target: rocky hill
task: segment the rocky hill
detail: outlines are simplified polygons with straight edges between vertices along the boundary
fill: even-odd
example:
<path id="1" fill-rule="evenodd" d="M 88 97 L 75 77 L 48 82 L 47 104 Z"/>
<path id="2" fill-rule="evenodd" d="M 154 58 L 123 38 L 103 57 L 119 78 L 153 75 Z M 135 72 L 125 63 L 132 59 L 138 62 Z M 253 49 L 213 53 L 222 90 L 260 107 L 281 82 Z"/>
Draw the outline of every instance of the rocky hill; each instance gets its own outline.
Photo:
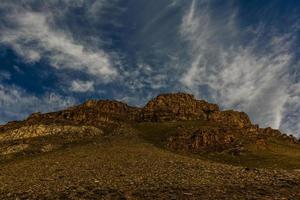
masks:
<path id="1" fill-rule="evenodd" d="M 26 120 L 10 122 L 0 127 L 0 199 L 159 199 L 300 199 L 300 147 L 299 140 L 271 128 L 262 128 L 252 123 L 246 113 L 231 110 L 221 111 L 218 105 L 195 99 L 193 95 L 181 93 L 174 94 L 162 94 L 151 100 L 142 108 L 133 107 L 121 102 L 108 100 L 90 100 L 80 105 L 71 107 L 65 110 L 49 113 L 33 113 Z"/>
<path id="2" fill-rule="evenodd" d="M 3 154 L 7 154 L 7 149 L 19 149 L 23 150 L 23 148 L 15 148 L 8 145 L 9 141 L 14 141 L 15 146 L 21 145 L 16 141 L 22 141 L 26 139 L 40 138 L 46 136 L 57 136 L 62 135 L 69 137 L 80 139 L 86 139 L 92 136 L 96 136 L 107 133 L 115 132 L 125 124 L 144 123 L 148 122 L 157 123 L 187 121 L 197 121 L 206 123 L 211 125 L 200 127 L 196 130 L 192 130 L 182 127 L 178 127 L 170 137 L 166 139 L 166 146 L 174 150 L 196 152 L 203 150 L 221 151 L 231 149 L 240 150 L 244 144 L 249 142 L 256 143 L 265 144 L 268 137 L 276 137 L 281 138 L 293 143 L 299 142 L 296 138 L 283 134 L 277 130 L 269 128 L 265 129 L 261 128 L 257 125 L 252 124 L 246 113 L 231 110 L 221 111 L 218 105 L 195 99 L 193 95 L 182 93 L 176 93 L 174 94 L 162 94 L 151 100 L 142 108 L 132 107 L 122 102 L 106 100 L 90 100 L 81 105 L 75 106 L 62 111 L 43 114 L 41 113 L 35 113 L 31 115 L 25 120 L 12 122 L 0 127 L 0 143 L 4 144 L 1 149 Z"/>

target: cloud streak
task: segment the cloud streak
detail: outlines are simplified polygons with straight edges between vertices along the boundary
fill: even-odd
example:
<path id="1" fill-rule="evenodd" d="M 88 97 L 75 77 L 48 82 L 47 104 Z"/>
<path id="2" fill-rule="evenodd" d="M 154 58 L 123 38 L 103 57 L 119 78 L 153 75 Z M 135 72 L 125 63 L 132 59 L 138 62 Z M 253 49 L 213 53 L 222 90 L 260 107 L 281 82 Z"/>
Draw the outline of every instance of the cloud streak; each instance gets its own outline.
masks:
<path id="1" fill-rule="evenodd" d="M 221 104 L 225 108 L 234 108 L 245 111 L 250 114 L 251 118 L 257 123 L 263 126 L 271 126 L 274 128 L 280 128 L 286 131 L 300 131 L 297 127 L 293 129 L 283 126 L 289 121 L 299 121 L 299 115 L 292 119 L 285 118 L 286 106 L 292 102 L 296 103 L 297 95 L 291 96 L 291 88 L 295 87 L 295 83 L 289 73 L 289 68 L 293 63 L 294 53 L 293 55 L 292 46 L 295 39 L 293 33 L 282 34 L 272 33 L 269 40 L 264 44 L 259 42 L 261 32 L 265 32 L 264 27 L 257 28 L 254 33 L 251 27 L 248 31 L 242 30 L 238 27 L 238 20 L 235 16 L 238 11 L 233 8 L 231 14 L 228 14 L 226 20 L 215 18 L 211 12 L 209 1 L 197 1 L 193 0 L 189 8 L 184 16 L 180 28 L 181 37 L 189 43 L 190 49 L 191 65 L 181 78 L 181 83 L 187 88 L 195 92 L 201 97 L 205 97 Z M 245 34 L 252 39 L 245 44 L 243 41 Z"/>

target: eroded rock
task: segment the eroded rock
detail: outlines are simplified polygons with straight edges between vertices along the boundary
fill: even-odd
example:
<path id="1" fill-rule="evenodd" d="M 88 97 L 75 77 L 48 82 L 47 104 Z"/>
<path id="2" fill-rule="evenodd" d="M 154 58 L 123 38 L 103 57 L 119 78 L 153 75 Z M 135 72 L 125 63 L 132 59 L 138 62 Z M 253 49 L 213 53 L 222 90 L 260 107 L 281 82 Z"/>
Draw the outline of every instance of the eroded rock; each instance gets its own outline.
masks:
<path id="1" fill-rule="evenodd" d="M 51 135 L 62 135 L 75 134 L 79 137 L 91 136 L 102 135 L 103 131 L 102 130 L 95 127 L 89 126 L 78 126 L 62 125 L 64 126 L 56 125 L 46 125 L 40 124 L 42 125 L 34 125 L 26 126 L 16 129 L 10 130 L 2 134 L 0 134 L 0 142 L 3 142 L 17 140 L 30 138 L 43 137 Z"/>
<path id="2" fill-rule="evenodd" d="M 30 146 L 27 144 L 17 144 L 19 145 L 14 145 L 6 147 L 1 147 L 0 150 L 0 155 L 6 155 L 15 154 L 23 151 L 27 149 Z"/>
<path id="3" fill-rule="evenodd" d="M 192 94 L 178 93 L 172 94 L 162 94 L 151 100 L 142 108 L 131 107 L 124 103 L 116 101 L 106 100 L 90 100 L 80 105 L 71 107 L 65 110 L 61 111 L 43 114 L 39 113 L 34 113 L 25 120 L 18 122 L 10 122 L 6 125 L 0 127 L 0 141 L 5 141 L 41 137 L 52 135 L 72 135 L 72 137 L 90 136 L 103 134 L 103 130 L 108 133 L 114 135 L 123 135 L 136 132 L 132 129 L 131 124 L 143 122 L 157 122 L 198 121 L 202 123 L 208 123 L 211 125 L 190 133 L 186 130 L 181 130 L 174 136 L 169 139 L 168 144 L 171 148 L 195 151 L 205 148 L 209 148 L 219 150 L 231 148 L 236 141 L 245 140 L 245 139 L 255 143 L 259 139 L 266 141 L 265 138 L 270 137 L 278 137 L 296 143 L 300 143 L 296 138 L 283 134 L 279 131 L 271 128 L 261 128 L 257 125 L 252 124 L 250 119 L 246 113 L 231 110 L 221 111 L 218 105 L 209 103 L 203 100 L 197 100 Z"/>
<path id="4" fill-rule="evenodd" d="M 193 132 L 186 131 L 181 128 L 178 129 L 176 134 L 168 139 L 167 146 L 175 150 L 181 150 L 195 152 L 206 150 L 222 151 L 223 150 L 233 146 L 238 140 L 236 130 L 214 127 L 207 128 L 203 127 Z"/>
<path id="5" fill-rule="evenodd" d="M 148 102 L 146 106 L 143 108 L 140 121 L 146 121 L 159 122 L 168 121 L 189 120 L 207 120 L 210 113 L 219 111 L 219 107 L 215 104 L 210 104 L 202 100 L 200 101 L 195 99 L 193 95 L 181 93 L 175 94 L 165 94 L 157 96 L 156 98 Z"/>

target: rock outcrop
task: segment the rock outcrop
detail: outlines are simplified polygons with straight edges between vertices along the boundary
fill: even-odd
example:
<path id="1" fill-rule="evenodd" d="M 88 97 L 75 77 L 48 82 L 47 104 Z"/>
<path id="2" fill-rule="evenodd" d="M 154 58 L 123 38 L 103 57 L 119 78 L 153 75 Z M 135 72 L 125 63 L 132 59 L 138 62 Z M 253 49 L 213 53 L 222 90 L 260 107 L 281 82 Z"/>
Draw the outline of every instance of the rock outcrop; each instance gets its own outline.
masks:
<path id="1" fill-rule="evenodd" d="M 116 123 L 119 121 L 129 121 L 135 119 L 135 115 L 139 109 L 131 107 L 121 102 L 116 101 L 102 100 L 98 101 L 94 100 L 90 100 L 81 105 L 73 107 L 64 111 L 59 112 L 55 113 L 51 113 L 43 115 L 45 119 L 50 119 L 63 122 L 66 120 L 71 122 L 75 122 L 77 124 L 87 124 L 96 126 L 100 126 L 105 123 L 112 124 Z"/>
<path id="2" fill-rule="evenodd" d="M 17 140 L 32 138 L 50 136 L 66 135 L 66 136 L 70 135 L 70 136 L 75 134 L 83 138 L 86 137 L 90 137 L 100 135 L 104 134 L 102 133 L 104 132 L 100 129 L 92 126 L 81 126 L 59 125 L 46 125 L 40 124 L 42 125 L 36 125 L 24 126 L 20 128 L 11 130 L 8 131 L 3 134 L 0 134 L 0 142 L 12 141 Z"/>
<path id="3" fill-rule="evenodd" d="M 68 109 L 61 111 L 43 114 L 39 113 L 35 113 L 29 116 L 26 120 L 18 122 L 11 122 L 4 126 L 0 127 L 0 133 L 20 128 L 24 126 L 29 126 L 42 124 L 47 125 L 52 125 L 50 124 L 59 125 L 84 125 L 93 126 L 101 128 L 114 126 L 122 122 L 134 121 L 140 110 L 139 108 L 134 108 L 127 105 L 121 102 L 116 101 L 102 100 L 98 101 L 94 100 L 90 100 L 81 105 L 72 107 Z"/>
<path id="4" fill-rule="evenodd" d="M 0 126 L 0 132 L 4 132 L 11 129 L 16 129 L 25 126 L 38 124 L 83 125 L 90 125 L 98 127 L 105 127 L 123 122 L 158 122 L 175 121 L 194 120 L 209 121 L 232 126 L 245 127 L 251 127 L 251 122 L 248 116 L 244 112 L 230 111 L 220 111 L 218 105 L 209 103 L 203 100 L 196 100 L 193 95 L 181 93 L 174 94 L 163 94 L 148 102 L 144 108 L 139 108 L 131 107 L 124 103 L 116 101 L 102 100 L 90 100 L 81 105 L 72 107 L 68 109 L 61 111 L 43 114 L 39 113 L 35 113 L 28 117 L 26 120 L 18 122 L 10 122 L 5 126 Z"/>
<path id="5" fill-rule="evenodd" d="M 230 110 L 221 112 L 218 105 L 209 103 L 203 100 L 196 100 L 194 96 L 189 94 L 181 93 L 176 94 L 166 94 L 160 95 L 154 99 L 148 102 L 148 104 L 142 109 L 141 114 L 140 121 L 160 122 L 169 121 L 175 121 L 196 120 L 209 121 L 230 126 L 245 127 L 251 127 L 252 125 L 251 121 L 246 113 Z"/>
<path id="6" fill-rule="evenodd" d="M 258 140 L 262 143 L 266 143 L 266 137 L 259 136 L 254 132 L 246 128 L 242 128 L 227 126 L 222 126 L 210 127 L 204 126 L 195 130 L 189 130 L 183 127 L 178 127 L 176 131 L 172 136 L 168 138 L 167 145 L 171 149 L 179 151 L 187 151 L 196 153 L 201 151 L 220 152 L 226 150 L 234 150 L 235 154 L 237 154 L 243 149 L 243 145 L 247 143 L 255 143 L 256 140 Z"/>
<path id="7" fill-rule="evenodd" d="M 9 156 L 12 154 L 24 153 L 26 152 L 31 154 L 33 152 L 46 152 L 54 150 L 59 148 L 65 144 L 81 141 L 86 141 L 94 138 L 97 136 L 101 136 L 105 133 L 100 129 L 93 126 L 85 126 L 57 125 L 48 125 L 40 124 L 38 125 L 33 125 L 25 126 L 15 129 L 9 130 L 4 133 L 0 134 L 0 156 Z M 52 140 L 49 138 L 52 137 Z"/>
<path id="8" fill-rule="evenodd" d="M 188 131 L 181 129 L 174 135 L 168 139 L 168 146 L 173 149 L 181 149 L 196 152 L 205 149 L 221 150 L 236 147 L 242 140 L 255 141 L 259 139 L 259 144 L 264 144 L 263 140 L 269 136 L 276 137 L 280 137 L 295 143 L 299 142 L 294 137 L 284 135 L 280 131 L 269 128 L 264 129 L 252 124 L 246 113 L 231 110 L 225 111 L 221 111 L 218 105 L 209 103 L 203 100 L 197 100 L 193 95 L 182 93 L 176 93 L 174 94 L 162 94 L 151 100 L 142 108 L 131 107 L 124 103 L 116 101 L 104 100 L 90 100 L 80 105 L 72 107 L 62 111 L 43 114 L 41 113 L 34 113 L 25 120 L 18 122 L 12 122 L 0 127 L 0 141 L 48 136 L 49 135 L 68 135 L 69 133 L 89 136 L 98 135 L 107 132 L 116 135 L 126 134 L 126 130 L 129 130 L 130 124 L 144 122 L 154 122 L 158 123 L 165 122 L 192 121 L 200 121 L 211 125 L 195 131 Z"/>
<path id="9" fill-rule="evenodd" d="M 190 120 L 207 120 L 211 112 L 215 112 L 219 111 L 219 107 L 215 104 L 210 104 L 204 101 L 196 100 L 193 95 L 181 93 L 175 94 L 165 94 L 157 96 L 156 98 L 148 102 L 146 106 L 142 110 L 140 121 L 162 122 L 167 121 Z"/>

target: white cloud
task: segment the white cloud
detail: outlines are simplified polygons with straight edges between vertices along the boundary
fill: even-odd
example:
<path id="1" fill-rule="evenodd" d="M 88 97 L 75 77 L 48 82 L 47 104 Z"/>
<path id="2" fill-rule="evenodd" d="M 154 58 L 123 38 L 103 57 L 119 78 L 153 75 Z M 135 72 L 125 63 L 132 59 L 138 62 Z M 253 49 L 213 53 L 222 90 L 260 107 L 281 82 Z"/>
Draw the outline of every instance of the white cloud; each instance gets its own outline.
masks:
<path id="1" fill-rule="evenodd" d="M 134 91 L 146 89 L 147 87 L 156 90 L 166 87 L 166 83 L 168 80 L 168 78 L 164 68 L 157 70 L 159 69 L 153 69 L 153 67 L 148 64 L 144 62 L 140 61 L 135 69 L 131 70 L 123 69 L 122 77 L 121 81 L 122 81 L 124 86 L 125 86 L 131 90 Z"/>
<path id="2" fill-rule="evenodd" d="M 226 20 L 222 19 L 221 21 L 211 14 L 210 9 L 209 2 L 205 1 L 197 1 L 193 0 L 190 7 L 184 16 L 180 28 L 180 32 L 183 38 L 190 43 L 190 48 L 191 64 L 186 72 L 181 78 L 181 83 L 200 97 L 208 98 L 220 104 L 225 108 L 234 108 L 245 111 L 250 114 L 253 120 L 263 126 L 271 126 L 274 128 L 283 128 L 285 132 L 291 130 L 282 125 L 289 119 L 285 118 L 286 107 L 292 101 L 300 97 L 295 95 L 291 98 L 290 88 L 295 84 L 288 71 L 293 59 L 292 46 L 294 39 L 293 33 L 281 35 L 274 33 L 266 44 L 262 44 L 258 42 L 263 27 L 260 27 L 255 33 L 254 39 L 246 45 L 242 45 L 242 35 L 245 34 L 245 30 L 239 30 L 236 24 L 236 11 L 233 10 L 232 14 Z M 294 131 L 300 131 L 300 127 L 295 125 L 299 127 L 293 129 L 293 133 L 298 134 Z M 294 120 L 300 120 L 300 114 L 296 114 L 298 115 Z M 204 91 L 199 88 L 207 87 L 208 91 Z M 300 109 L 295 112 L 299 113 Z"/>
<path id="3" fill-rule="evenodd" d="M 95 20 L 97 20 L 97 15 L 99 18 L 99 14 L 101 14 L 101 11 L 102 13 L 104 7 L 105 7 L 106 4 L 107 6 L 107 1 L 105 0 L 99 0 L 95 1 L 92 5 L 91 4 L 88 10 L 88 13 L 91 18 Z"/>
<path id="4" fill-rule="evenodd" d="M 70 90 L 74 92 L 90 92 L 94 91 L 94 82 L 92 81 L 86 81 L 74 80 L 71 85 Z"/>
<path id="5" fill-rule="evenodd" d="M 287 102 L 284 107 L 282 114 L 285 120 L 281 122 L 280 129 L 284 130 L 289 133 L 293 133 L 300 137 L 300 125 L 299 121 L 300 117 L 300 83 L 299 83 L 292 85 L 289 89 L 289 96 Z"/>
<path id="6" fill-rule="evenodd" d="M 111 82 L 115 80 L 119 74 L 113 63 L 110 53 L 106 52 L 99 46 L 101 38 L 98 34 L 95 44 L 86 43 L 84 39 L 76 37 L 77 35 L 68 28 L 67 22 L 60 21 L 65 18 L 69 11 L 73 7 L 82 7 L 88 2 L 84 0 L 55 0 L 39 4 L 37 0 L 31 0 L 25 1 L 21 0 L 19 1 L 5 1 L 0 3 L 0 9 L 4 11 L 1 15 L 0 45 L 5 44 L 11 48 L 28 63 L 34 63 L 40 61 L 46 61 L 53 67 L 57 69 L 65 69 L 77 71 L 93 81 L 80 81 L 68 76 L 62 80 L 64 82 L 58 85 L 67 86 L 71 91 L 78 92 L 95 92 L 95 84 Z M 28 92 L 17 86 L 9 85 L 3 85 L 2 80 L 9 78 L 7 73 L 0 71 L 0 122 L 5 122 L 9 120 L 21 119 L 33 112 L 41 111 L 43 112 L 57 110 L 72 105 L 76 102 L 72 97 L 64 97 L 56 93 L 49 92 L 42 95 L 36 95 Z M 101 4 L 105 1 L 97 1 L 91 8 L 87 7 L 89 16 L 98 15 L 102 8 Z M 16 72 L 24 74 L 22 67 L 18 66 L 12 66 Z M 95 16 L 95 20 L 100 20 L 99 17 Z M 64 92 L 66 89 L 61 88 Z M 97 90 L 96 92 L 102 92 Z"/>
<path id="7" fill-rule="evenodd" d="M 30 114 L 34 112 L 45 112 L 57 110 L 68 107 L 75 104 L 76 101 L 70 97 L 64 97 L 55 93 L 47 93 L 42 96 L 38 96 L 28 93 L 24 90 L 16 86 L 11 86 L 0 84 L 0 124 L 11 120 L 22 119 L 26 118 Z"/>
<path id="8" fill-rule="evenodd" d="M 9 16 L 5 16 L 7 21 L 13 25 L 4 29 L 0 32 L 0 42 L 10 46 L 22 57 L 29 62 L 35 62 L 43 58 L 47 59 L 51 65 L 57 68 L 66 68 L 81 71 L 97 77 L 101 80 L 107 82 L 112 81 L 118 74 L 117 70 L 113 66 L 109 54 L 100 49 L 92 49 L 76 41 L 70 33 L 56 29 L 53 23 L 53 17 L 50 13 L 44 12 L 45 13 L 29 11 L 23 8 L 18 8 L 15 10 L 10 12 Z"/>

